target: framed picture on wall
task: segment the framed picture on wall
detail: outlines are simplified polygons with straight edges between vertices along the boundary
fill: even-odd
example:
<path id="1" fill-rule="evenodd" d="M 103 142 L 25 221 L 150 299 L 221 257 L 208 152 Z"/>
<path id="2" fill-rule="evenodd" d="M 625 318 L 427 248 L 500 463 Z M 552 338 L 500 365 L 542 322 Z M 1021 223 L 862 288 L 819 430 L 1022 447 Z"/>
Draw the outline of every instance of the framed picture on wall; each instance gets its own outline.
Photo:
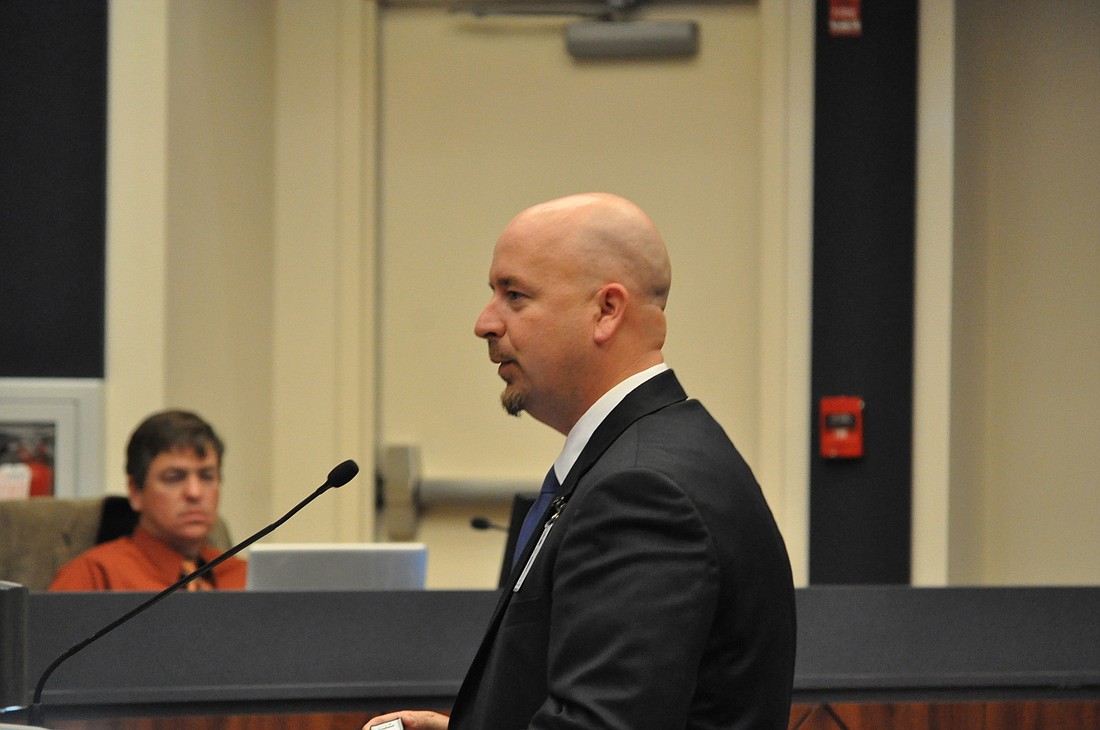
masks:
<path id="1" fill-rule="evenodd" d="M 68 497 L 93 496 L 102 493 L 103 411 L 102 404 L 103 382 L 96 379 L 30 379 L 0 378 L 0 499 L 14 499 L 45 496 Z"/>
<path id="2" fill-rule="evenodd" d="M 42 421 L 0 420 L 0 499 L 21 499 L 29 497 L 54 496 L 54 475 L 57 423 L 50 421 Z"/>

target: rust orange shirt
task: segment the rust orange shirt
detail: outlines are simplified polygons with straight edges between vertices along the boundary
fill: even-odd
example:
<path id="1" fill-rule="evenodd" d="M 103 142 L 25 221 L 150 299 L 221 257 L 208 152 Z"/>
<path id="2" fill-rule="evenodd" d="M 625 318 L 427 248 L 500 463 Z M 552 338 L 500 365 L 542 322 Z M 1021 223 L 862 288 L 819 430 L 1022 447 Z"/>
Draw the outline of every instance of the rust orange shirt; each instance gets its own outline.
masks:
<path id="1" fill-rule="evenodd" d="M 52 591 L 161 591 L 181 578 L 180 568 L 184 557 L 140 527 L 136 527 L 133 534 L 91 548 L 64 565 L 55 576 L 48 589 Z M 242 590 L 245 586 L 247 564 L 244 560 L 232 556 L 204 576 L 217 589 Z M 201 553 L 202 561 L 209 561 L 217 557 L 221 552 L 213 547 L 205 547 Z"/>

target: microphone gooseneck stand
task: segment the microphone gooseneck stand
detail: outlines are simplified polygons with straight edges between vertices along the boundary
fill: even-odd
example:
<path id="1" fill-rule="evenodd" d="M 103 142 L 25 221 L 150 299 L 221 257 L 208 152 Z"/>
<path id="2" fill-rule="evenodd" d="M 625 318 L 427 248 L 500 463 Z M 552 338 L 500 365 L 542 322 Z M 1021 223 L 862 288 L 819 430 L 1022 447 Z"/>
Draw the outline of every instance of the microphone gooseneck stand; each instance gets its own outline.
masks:
<path id="1" fill-rule="evenodd" d="M 310 495 L 277 520 L 160 592 L 143 602 L 130 611 L 65 651 L 50 664 L 40 677 L 34 691 L 32 703 L 29 709 L 29 725 L 40 726 L 43 719 L 41 697 L 47 680 L 62 663 L 88 646 L 194 580 L 204 575 L 218 565 L 276 529 L 328 489 L 342 486 L 355 477 L 360 468 L 353 460 L 345 460 L 331 470 L 325 482 Z"/>

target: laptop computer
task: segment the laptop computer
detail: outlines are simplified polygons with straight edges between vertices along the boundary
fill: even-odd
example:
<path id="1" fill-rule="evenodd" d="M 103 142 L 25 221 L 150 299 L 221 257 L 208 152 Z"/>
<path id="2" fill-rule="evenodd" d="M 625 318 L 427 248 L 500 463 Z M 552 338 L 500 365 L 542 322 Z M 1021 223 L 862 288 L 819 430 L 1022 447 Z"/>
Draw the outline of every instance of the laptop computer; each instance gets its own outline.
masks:
<path id="1" fill-rule="evenodd" d="M 379 590 L 416 590 L 425 588 L 427 555 L 426 545 L 420 543 L 274 543 L 253 545 L 249 551 L 246 589 L 256 591 L 356 591 Z"/>

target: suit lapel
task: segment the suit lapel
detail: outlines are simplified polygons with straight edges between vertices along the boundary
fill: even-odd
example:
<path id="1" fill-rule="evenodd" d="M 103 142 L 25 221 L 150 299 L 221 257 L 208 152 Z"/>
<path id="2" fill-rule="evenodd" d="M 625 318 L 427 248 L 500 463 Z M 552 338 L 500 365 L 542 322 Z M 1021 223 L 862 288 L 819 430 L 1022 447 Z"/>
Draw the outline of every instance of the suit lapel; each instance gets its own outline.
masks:
<path id="1" fill-rule="evenodd" d="M 648 380 L 633 391 L 609 414 L 595 431 L 557 492 L 559 496 L 563 495 L 570 496 L 579 481 L 628 427 L 639 419 L 675 403 L 686 400 L 686 395 L 672 371 L 668 370 Z"/>
<path id="2" fill-rule="evenodd" d="M 686 400 L 686 395 L 672 371 L 668 370 L 648 380 L 626 396 L 611 412 L 597 428 L 556 492 L 556 498 L 569 499 L 580 480 L 627 428 L 639 419 L 672 404 Z M 498 613 L 502 611 L 518 576 L 519 569 L 513 571 L 507 583 L 505 597 L 497 608 Z M 517 568 L 526 564 L 538 539 L 531 539 L 516 564 Z M 545 513 L 539 523 L 545 523 Z"/>
<path id="3" fill-rule="evenodd" d="M 673 404 L 686 400 L 687 396 L 672 371 L 668 370 L 648 380 L 626 396 L 603 421 L 592 436 L 556 493 L 558 498 L 569 499 L 580 480 L 627 428 L 639 419 Z M 513 589 L 523 566 L 527 563 L 537 541 L 538 530 L 535 539 L 530 540 L 504 587 L 481 644 L 467 674 L 467 681 L 478 674 L 513 593 Z"/>

